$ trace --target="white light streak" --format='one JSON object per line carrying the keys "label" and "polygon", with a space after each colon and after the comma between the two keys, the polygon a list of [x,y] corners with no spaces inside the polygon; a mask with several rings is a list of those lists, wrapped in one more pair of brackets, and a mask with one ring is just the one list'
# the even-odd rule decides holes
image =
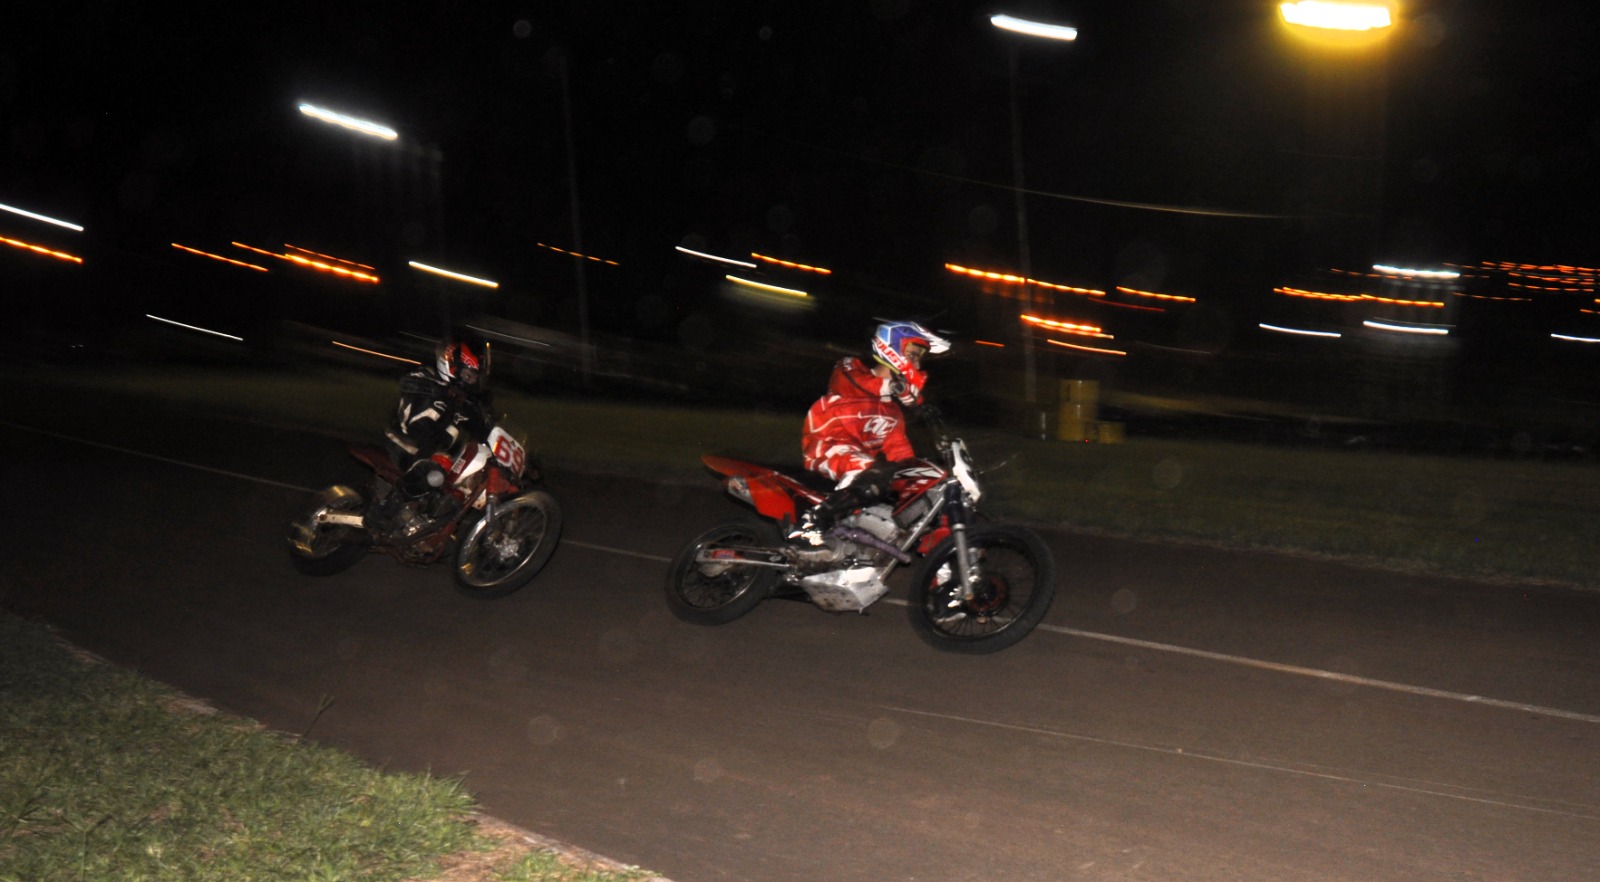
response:
{"label": "white light streak", "polygon": [[1460,272],[1444,270],[1429,270],[1406,268],[1389,265],[1375,264],[1373,268],[1376,272],[1398,275],[1412,278],[1433,279],[1455,279],[1461,276]]}
{"label": "white light streak", "polygon": [[751,262],[718,256],[692,250],[682,246],[676,246],[677,251],[696,257],[727,264],[747,268],[756,268],[756,264]]}
{"label": "white light streak", "polygon": [[1365,320],[1362,324],[1366,327],[1381,330],[1424,335],[1448,335],[1450,332],[1448,328],[1429,326],[1399,325],[1375,320]]}
{"label": "white light streak", "polygon": [[309,104],[300,104],[298,108],[302,113],[322,121],[350,129],[360,133],[388,140],[395,140],[399,136],[395,130],[379,124],[345,115]]}
{"label": "white light streak", "polygon": [[1583,343],[1600,343],[1600,338],[1596,338],[1567,335],[1556,333],[1551,333],[1551,337],[1558,340]]}
{"label": "white light streak", "polygon": [[1389,7],[1375,3],[1357,3],[1335,2],[1331,0],[1299,0],[1299,2],[1284,2],[1279,5],[1282,16],[1288,23],[1302,26],[1336,30],[1365,31],[1389,27],[1392,23]]}
{"label": "white light streak", "polygon": [[499,288],[499,283],[494,281],[475,277],[432,266],[415,261],[409,261],[408,265],[417,270],[430,273],[465,282],[490,288]]}
{"label": "white light streak", "polygon": [[1078,33],[1076,28],[1068,26],[1051,24],[1026,20],[1003,14],[997,14],[990,17],[991,24],[998,28],[1026,35],[1062,41],[1075,41]]}
{"label": "white light streak", "polygon": [[150,314],[146,314],[147,318],[163,323],[186,329],[229,339],[243,343],[243,338],[229,334],[196,326],[186,324],[168,319],[155,316]]}
{"label": "white light streak", "polygon": [[1265,323],[1258,323],[1258,327],[1269,331],[1297,335],[1330,338],[1341,338],[1342,334],[1338,332],[1309,330],[1284,327]]}
{"label": "white light streak", "polygon": [[71,229],[75,231],[82,232],[84,228],[79,225],[4,204],[0,204],[0,209],[9,212],[33,219]]}

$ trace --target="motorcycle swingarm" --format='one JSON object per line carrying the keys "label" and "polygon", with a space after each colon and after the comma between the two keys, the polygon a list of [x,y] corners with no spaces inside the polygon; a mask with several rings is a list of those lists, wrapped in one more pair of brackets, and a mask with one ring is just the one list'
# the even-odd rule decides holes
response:
{"label": "motorcycle swingarm", "polygon": [[703,549],[696,555],[695,562],[701,564],[716,564],[743,565],[784,569],[790,568],[791,563],[780,554],[769,548],[753,547],[724,547],[709,549]]}

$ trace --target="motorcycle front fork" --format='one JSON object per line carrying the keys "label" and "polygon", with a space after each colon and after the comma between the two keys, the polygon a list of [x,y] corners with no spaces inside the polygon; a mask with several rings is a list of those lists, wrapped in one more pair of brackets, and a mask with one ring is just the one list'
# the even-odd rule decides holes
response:
{"label": "motorcycle front fork", "polygon": [[959,498],[952,500],[948,508],[951,533],[955,546],[957,567],[958,571],[955,575],[960,586],[953,594],[964,602],[971,600],[978,575],[973,565],[972,556],[967,537],[967,511],[963,501]]}

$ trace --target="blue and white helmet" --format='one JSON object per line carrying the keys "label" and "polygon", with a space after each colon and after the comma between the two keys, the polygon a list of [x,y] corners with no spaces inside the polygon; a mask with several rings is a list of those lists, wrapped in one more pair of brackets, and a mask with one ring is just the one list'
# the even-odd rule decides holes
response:
{"label": "blue and white helmet", "polygon": [[918,369],[922,355],[939,355],[949,350],[950,342],[915,322],[891,321],[878,325],[872,339],[872,350],[874,358],[891,368],[898,375],[905,375],[908,369]]}

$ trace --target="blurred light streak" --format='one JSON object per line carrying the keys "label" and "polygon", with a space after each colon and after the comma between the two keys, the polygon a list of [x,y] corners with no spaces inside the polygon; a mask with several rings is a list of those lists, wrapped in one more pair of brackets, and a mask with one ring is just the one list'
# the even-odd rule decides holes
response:
{"label": "blurred light streak", "polygon": [[1178,302],[1191,303],[1197,302],[1195,298],[1181,295],[1175,295],[1152,292],[1121,286],[1117,286],[1114,290],[1134,296]]}
{"label": "blurred light streak", "polygon": [[1353,302],[1360,301],[1364,295],[1353,295],[1337,294],[1287,287],[1275,287],[1273,292],[1295,297],[1346,302]]}
{"label": "blurred light streak", "polygon": [[417,270],[434,274],[460,281],[489,288],[499,288],[499,283],[492,280],[479,278],[432,266],[415,261],[408,261],[408,265]]}
{"label": "blurred light streak", "polygon": [[1448,328],[1433,326],[1405,325],[1377,320],[1369,319],[1362,322],[1365,327],[1381,330],[1424,335],[1448,335],[1450,332]]}
{"label": "blurred light streak", "polygon": [[1027,314],[1019,316],[1022,322],[1049,330],[1105,339],[1115,339],[1112,335],[1106,334],[1101,327],[1086,324],[1046,319]]}
{"label": "blurred light streak", "polygon": [[827,268],[812,266],[752,252],[751,256],[757,260],[793,269],[825,275],[832,275],[832,270]]}
{"label": "blurred light streak", "polygon": [[1375,3],[1349,3],[1332,0],[1299,0],[1280,4],[1279,9],[1285,21],[1294,25],[1325,29],[1351,31],[1366,31],[1390,27],[1392,23],[1391,12],[1387,5]]}
{"label": "blurred light streak", "polygon": [[287,260],[286,256],[278,253],[265,250],[236,241],[233,241],[229,243],[243,249],[267,256]]}
{"label": "blurred light streak", "polygon": [[1020,285],[1026,284],[1044,288],[1097,297],[1105,297],[1106,291],[1098,289],[1070,286],[1062,284],[1046,282],[1017,275],[969,268],[947,262],[944,267],[951,272],[988,280]]}
{"label": "blurred light streak", "polygon": [[725,276],[725,279],[737,285],[765,292],[803,299],[807,299],[810,295],[802,290],[788,288],[736,277],[730,274]]}
{"label": "blurred light streak", "polygon": [[221,332],[187,324],[156,316],[150,314],[146,314],[147,318],[170,325],[190,330],[234,340],[242,343],[244,338]]}
{"label": "blurred light streak", "polygon": [[549,349],[554,348],[551,343],[523,336],[512,335],[498,330],[494,330],[476,325],[467,324],[466,327],[486,337],[498,338],[504,341],[531,347],[541,347]]}
{"label": "blurred light streak", "polygon": [[295,255],[278,255],[298,265],[372,284],[376,284],[381,281],[376,275],[360,272]]}
{"label": "blurred light streak", "polygon": [[1066,342],[1053,339],[1046,339],[1048,343],[1065,348],[1101,354],[1105,354],[1119,356],[1125,356],[1129,353],[1125,351],[1081,345]]}
{"label": "blurred light streak", "polygon": [[37,245],[0,236],[0,242],[8,245],[40,254],[79,264],[84,262],[82,258],[68,253],[56,251]]}
{"label": "blurred light streak", "polygon": [[340,258],[290,244],[285,242],[284,248],[299,252],[303,254],[334,261],[338,263],[363,269],[375,271],[375,267],[346,259]]}
{"label": "blurred light streak", "polygon": [[1584,343],[1600,343],[1600,338],[1584,337],[1560,334],[1551,332],[1550,336],[1555,339],[1564,341]]}
{"label": "blurred light streak", "polygon": [[302,113],[322,121],[386,140],[395,140],[399,136],[393,129],[368,121],[352,117],[308,104],[300,104],[298,108]]}
{"label": "blurred light streak", "polygon": [[983,340],[974,340],[973,343],[977,345],[999,348],[1005,348],[1006,344],[998,342]]}
{"label": "blurred light streak", "polygon": [[1290,328],[1264,323],[1258,323],[1258,327],[1270,331],[1287,334],[1327,338],[1341,338],[1342,334],[1337,332]]}
{"label": "blurred light streak", "polygon": [[1077,29],[1071,26],[1057,25],[1023,19],[1004,14],[995,14],[990,17],[990,23],[998,28],[1030,36],[1063,41],[1074,41],[1077,37]]}
{"label": "blurred light streak", "polygon": [[1455,279],[1461,276],[1459,272],[1448,270],[1433,270],[1405,268],[1388,265],[1376,264],[1372,266],[1376,272],[1410,278],[1433,279]]}
{"label": "blurred light streak", "polygon": [[0,203],[0,209],[9,212],[33,219],[81,232],[85,228],[76,224]]}
{"label": "blurred light streak", "polygon": [[692,250],[682,246],[676,246],[677,251],[696,257],[718,262],[751,269],[756,268],[756,264],[746,261],[709,254]]}
{"label": "blurred light streak", "polygon": [[421,365],[420,361],[384,353],[348,344],[333,339],[332,345],[357,352],[382,358],[414,365]]}
{"label": "blurred light streak", "polygon": [[170,245],[177,249],[194,254],[234,265],[264,272],[269,272],[266,268],[253,264],[228,258],[201,250],[182,245],[174,242]]}
{"label": "blurred light streak", "polygon": [[617,261],[580,253],[544,243],[536,242],[536,246],[542,248],[555,252],[591,261],[603,263],[612,266],[621,266]]}

